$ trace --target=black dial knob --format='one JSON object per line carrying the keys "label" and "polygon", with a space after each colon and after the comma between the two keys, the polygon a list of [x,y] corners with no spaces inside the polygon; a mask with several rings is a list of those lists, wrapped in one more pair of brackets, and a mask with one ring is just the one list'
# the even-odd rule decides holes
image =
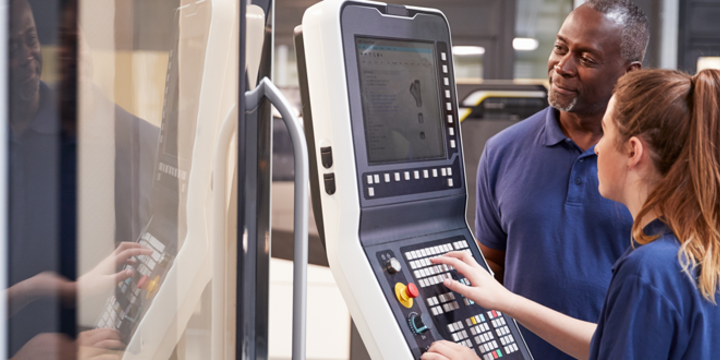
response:
{"label": "black dial knob", "polygon": [[408,320],[410,326],[412,331],[417,334],[421,334],[429,330],[427,326],[424,323],[420,314],[413,314],[415,313],[411,314]]}
{"label": "black dial knob", "polygon": [[387,263],[387,269],[390,274],[394,274],[400,272],[402,268],[400,263],[396,258],[392,257]]}

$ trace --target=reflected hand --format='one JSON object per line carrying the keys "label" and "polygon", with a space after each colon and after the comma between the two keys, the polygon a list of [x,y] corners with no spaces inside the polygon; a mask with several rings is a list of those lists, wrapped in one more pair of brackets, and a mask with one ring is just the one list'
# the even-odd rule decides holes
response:
{"label": "reflected hand", "polygon": [[117,283],[125,280],[133,275],[133,270],[130,268],[117,272],[117,268],[124,264],[135,264],[136,262],[133,257],[152,254],[152,250],[137,243],[133,242],[122,242],[113,252],[89,272],[78,279],[79,286],[84,296],[98,294],[113,287]]}
{"label": "reflected hand", "polygon": [[431,263],[449,265],[453,267],[470,281],[471,286],[464,285],[457,281],[451,279],[447,279],[442,283],[451,290],[456,292],[475,302],[482,307],[507,312],[507,309],[512,308],[517,296],[508,290],[493,277],[490,273],[477,263],[470,253],[466,252],[451,252],[442,256],[431,259]]}
{"label": "reflected hand", "polygon": [[76,351],[74,342],[69,339],[66,335],[53,333],[43,333],[34,337],[23,346],[12,358],[12,360],[42,360],[46,359],[51,360],[68,360],[75,359]]}
{"label": "reflected hand", "polygon": [[120,359],[122,355],[122,351],[113,351],[124,348],[124,344],[122,343],[119,331],[107,328],[102,328],[81,332],[78,336],[78,358],[83,360],[90,359],[97,360],[104,359],[102,360]]}
{"label": "reflected hand", "polygon": [[445,340],[441,340],[433,343],[430,347],[428,351],[421,356],[421,360],[479,360],[479,358],[475,352],[475,351],[465,346]]}

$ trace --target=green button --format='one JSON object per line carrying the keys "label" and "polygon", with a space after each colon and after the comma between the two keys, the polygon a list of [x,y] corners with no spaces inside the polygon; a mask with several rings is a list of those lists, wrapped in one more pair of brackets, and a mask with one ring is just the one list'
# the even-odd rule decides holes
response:
{"label": "green button", "polygon": [[499,349],[496,351],[499,357],[501,357],[504,355],[502,353]]}

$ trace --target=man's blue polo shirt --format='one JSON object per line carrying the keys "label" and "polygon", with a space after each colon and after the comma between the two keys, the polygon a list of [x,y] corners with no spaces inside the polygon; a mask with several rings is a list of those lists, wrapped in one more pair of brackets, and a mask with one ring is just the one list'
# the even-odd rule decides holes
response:
{"label": "man's blue polo shirt", "polygon": [[[477,176],[477,207],[475,227],[477,240],[488,247],[506,252],[504,274],[504,285],[513,292],[575,318],[596,323],[610,283],[612,266],[630,244],[632,218],[624,205],[603,198],[598,192],[597,163],[593,147],[584,151],[563,134],[557,119],[557,110],[550,107],[506,129],[489,140],[480,160]],[[523,329],[524,338],[536,359],[572,359],[529,331]]]}
{"label": "man's blue polo shirt", "polygon": [[[644,228],[646,235],[660,235],[658,239],[650,243],[629,248],[612,269],[613,277],[590,349],[589,359],[717,359],[720,352],[720,308],[703,297],[696,286],[695,280],[682,271],[678,256],[680,244],[674,233],[662,222],[656,219]],[[716,300],[720,297],[716,291]]]}

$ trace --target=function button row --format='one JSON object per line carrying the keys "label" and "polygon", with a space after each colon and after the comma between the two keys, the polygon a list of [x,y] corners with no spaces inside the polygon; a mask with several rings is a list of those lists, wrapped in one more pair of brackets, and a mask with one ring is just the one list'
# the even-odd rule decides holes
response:
{"label": "function button row", "polygon": [[488,311],[487,314],[490,319],[493,319],[502,316],[502,314],[500,311],[492,310],[490,311]]}
{"label": "function button row", "polygon": [[434,316],[436,316],[444,313],[441,306],[436,306],[431,308],[431,311]]}
{"label": "function button row", "polygon": [[[393,173],[394,181],[399,182],[403,178],[407,181],[413,179],[417,180],[421,178],[420,170],[413,170],[412,173],[409,171],[404,171],[402,175],[398,172]],[[380,174],[376,174],[372,175],[366,175],[366,181],[368,185],[380,184]],[[433,169],[429,170],[425,169],[422,172],[422,177],[428,180],[431,172],[433,177],[438,177],[438,173],[437,169]],[[452,176],[452,167],[445,168],[441,168],[441,172],[442,176]],[[391,173],[384,173],[383,178],[385,183],[391,183]],[[454,144],[454,140],[450,141]]]}

